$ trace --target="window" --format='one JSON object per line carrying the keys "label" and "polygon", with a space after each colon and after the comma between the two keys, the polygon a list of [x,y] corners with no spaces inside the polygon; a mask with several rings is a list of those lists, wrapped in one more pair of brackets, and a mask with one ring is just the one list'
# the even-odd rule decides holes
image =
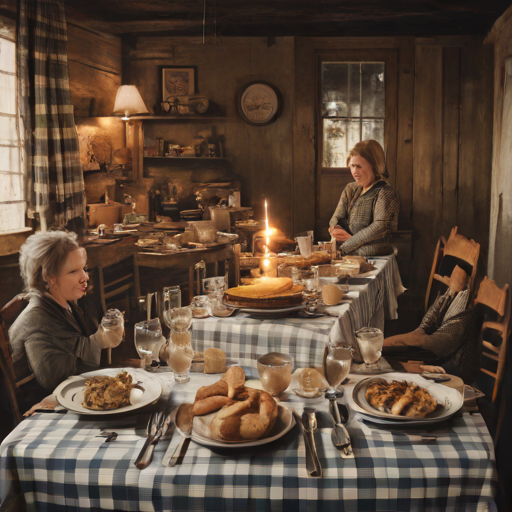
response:
{"label": "window", "polygon": [[25,215],[26,205],[24,192],[22,128],[17,105],[16,56],[16,48],[15,41],[0,35],[0,233],[17,231],[25,229]]}
{"label": "window", "polygon": [[385,62],[325,62],[321,63],[321,106],[322,152],[320,164],[322,168],[347,168],[346,161],[349,150],[360,140],[375,139],[384,147],[385,89],[384,76]]}

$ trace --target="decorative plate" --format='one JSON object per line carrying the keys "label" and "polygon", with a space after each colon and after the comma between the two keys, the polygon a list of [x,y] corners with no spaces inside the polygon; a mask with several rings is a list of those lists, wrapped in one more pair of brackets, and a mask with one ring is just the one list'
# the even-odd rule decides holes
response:
{"label": "decorative plate", "polygon": [[239,113],[243,120],[249,124],[257,126],[264,126],[274,122],[280,113],[282,101],[279,91],[272,85],[262,82],[254,82],[240,88],[237,95],[237,108]]}

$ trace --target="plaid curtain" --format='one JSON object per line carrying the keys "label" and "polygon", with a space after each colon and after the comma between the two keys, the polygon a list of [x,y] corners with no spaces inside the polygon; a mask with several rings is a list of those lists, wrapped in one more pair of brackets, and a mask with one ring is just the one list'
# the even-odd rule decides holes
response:
{"label": "plaid curtain", "polygon": [[85,195],[83,175],[80,163],[78,140],[69,86],[67,55],[67,31],[64,8],[61,0],[19,0],[18,47],[18,65],[20,109],[24,121],[27,149],[26,169],[29,207],[40,213],[42,230],[48,225],[59,228],[65,226],[82,225],[85,217]]}

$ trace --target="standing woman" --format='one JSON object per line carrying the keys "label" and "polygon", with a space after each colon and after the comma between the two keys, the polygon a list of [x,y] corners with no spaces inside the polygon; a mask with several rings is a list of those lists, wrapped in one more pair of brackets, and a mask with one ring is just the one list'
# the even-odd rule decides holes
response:
{"label": "standing woman", "polygon": [[397,227],[399,207],[399,199],[395,190],[384,179],[386,168],[384,150],[376,140],[368,140],[357,143],[349,153],[347,162],[355,181],[345,187],[335,212],[330,221],[329,233],[341,244],[340,249],[343,254],[355,254],[363,256],[387,255],[393,252],[390,244],[392,233]]}
{"label": "standing woman", "polygon": [[29,293],[29,304],[9,329],[9,335],[15,370],[18,377],[33,373],[36,381],[30,381],[22,387],[23,395],[33,404],[70,376],[99,368],[101,349],[116,347],[123,339],[124,325],[108,331],[86,316],[75,302],[86,293],[88,277],[86,269],[87,257],[86,250],[78,245],[77,234],[63,231],[37,232],[29,237],[20,249],[20,268],[26,289]]}

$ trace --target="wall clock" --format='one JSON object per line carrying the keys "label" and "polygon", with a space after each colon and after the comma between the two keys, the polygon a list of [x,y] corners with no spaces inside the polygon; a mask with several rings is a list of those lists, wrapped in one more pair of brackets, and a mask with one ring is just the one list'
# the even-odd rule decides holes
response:
{"label": "wall clock", "polygon": [[249,124],[257,126],[265,126],[275,121],[279,114],[282,106],[281,96],[277,88],[264,82],[252,82],[252,83],[242,86],[237,93],[237,108],[239,113],[243,120]]}

